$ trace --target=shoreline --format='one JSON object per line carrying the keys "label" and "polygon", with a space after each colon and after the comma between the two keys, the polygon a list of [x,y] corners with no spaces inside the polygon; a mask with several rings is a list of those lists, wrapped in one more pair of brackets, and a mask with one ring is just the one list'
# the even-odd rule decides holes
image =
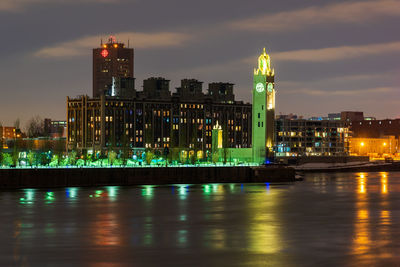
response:
{"label": "shoreline", "polygon": [[296,166],[290,166],[293,167],[296,171],[297,172],[310,173],[333,172],[379,172],[400,171],[400,162],[394,162],[394,163],[366,164],[362,164],[350,166],[336,166],[321,168],[316,168]]}
{"label": "shoreline", "polygon": [[273,165],[271,166],[240,166],[192,167],[188,168],[182,167],[158,167],[150,168],[124,167],[102,168],[37,168],[27,169],[23,168],[9,169],[0,169],[0,189],[38,188],[74,187],[77,186],[109,186],[114,185],[119,186],[142,185],[183,184],[224,183],[258,183],[265,182],[274,183],[295,182],[295,172],[294,168]]}

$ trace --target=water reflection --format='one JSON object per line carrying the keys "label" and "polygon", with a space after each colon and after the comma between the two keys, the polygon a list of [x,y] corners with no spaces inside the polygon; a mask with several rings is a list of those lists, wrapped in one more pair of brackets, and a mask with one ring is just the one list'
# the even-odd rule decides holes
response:
{"label": "water reflection", "polygon": [[150,200],[154,197],[153,196],[154,189],[152,185],[146,185],[145,187],[144,185],[141,191],[142,191],[142,196],[146,197],[145,198],[145,199]]}
{"label": "water reflection", "polygon": [[24,189],[23,192],[24,196],[20,198],[20,203],[23,204],[33,204],[35,199],[35,189]]}
{"label": "water reflection", "polygon": [[366,185],[365,187],[366,178],[364,173],[360,173],[358,181],[359,181],[359,193],[363,194],[366,193]]}
{"label": "water reflection", "polygon": [[278,209],[280,200],[278,191],[268,194],[255,194],[248,203],[248,207],[250,219],[249,226],[250,224],[248,235],[249,240],[248,249],[254,253],[265,253],[263,254],[277,253],[283,249],[283,244],[281,238],[282,237],[281,228],[282,223],[278,216]]}
{"label": "water reflection", "polygon": [[[55,253],[49,257],[43,257],[43,248],[56,252],[64,251],[67,246],[71,265],[118,265],[119,260],[129,266],[143,265],[162,266],[172,261],[178,266],[208,265],[238,266],[293,266],[297,263],[306,266],[318,266],[327,261],[331,266],[390,266],[384,262],[391,258],[397,259],[397,238],[400,234],[400,229],[397,217],[399,209],[400,174],[382,172],[378,173],[334,174],[314,175],[302,182],[290,185],[261,184],[221,184],[152,186],[126,187],[70,188],[50,190],[27,189],[0,193],[4,215],[1,221],[3,228],[3,253],[0,258],[0,266],[21,266],[26,259],[37,260],[30,265],[43,266],[50,257],[60,261],[67,256]],[[13,264],[5,262],[7,248],[9,258]],[[88,264],[79,262],[84,257]],[[177,255],[182,256],[179,262]]]}
{"label": "water reflection", "polygon": [[355,231],[354,235],[353,244],[353,253],[357,255],[359,260],[365,260],[366,257],[368,257],[367,252],[369,251],[371,243],[369,228],[369,221],[368,200],[367,195],[366,182],[367,178],[365,173],[360,173],[357,178],[358,184],[358,193],[357,191],[355,206],[356,204],[356,216],[354,224]]}
{"label": "water reflection", "polygon": [[186,247],[186,244],[188,240],[188,231],[186,230],[178,230],[177,235],[178,246],[181,247]]}
{"label": "water reflection", "polygon": [[381,174],[381,190],[382,194],[386,194],[388,193],[387,176],[388,174],[384,172],[382,173]]}
{"label": "water reflection", "polygon": [[103,213],[96,216],[96,219],[93,224],[94,237],[93,241],[95,245],[104,246],[115,246],[120,245],[120,241],[119,225],[115,214],[111,212]]}
{"label": "water reflection", "polygon": [[72,199],[76,199],[78,195],[78,188],[74,187],[75,188],[67,188],[66,191],[66,197]]}
{"label": "water reflection", "polygon": [[178,188],[177,192],[178,190],[179,197],[181,200],[185,200],[187,197],[187,196],[189,189],[189,185],[178,185],[177,188]]}
{"label": "water reflection", "polygon": [[111,201],[116,201],[118,197],[119,186],[110,186],[106,187],[106,188],[108,196]]}
{"label": "water reflection", "polygon": [[[391,235],[391,215],[388,198],[389,188],[389,173],[385,172],[381,172],[377,177],[371,178],[371,183],[369,183],[368,173],[359,173],[357,179],[359,191],[357,191],[355,204],[356,210],[356,216],[354,226],[353,252],[356,256],[357,262],[373,264],[378,258],[384,258],[388,257],[387,247],[390,243]],[[377,194],[382,195],[378,199],[379,208],[376,212],[378,213],[378,222],[370,215],[376,202]],[[383,249],[381,253],[375,254],[372,252],[378,247],[382,247]],[[380,184],[380,190],[378,189],[377,184]]]}
{"label": "water reflection", "polygon": [[44,203],[48,204],[52,204],[55,200],[55,196],[54,193],[55,192],[49,191],[45,193],[45,198],[46,202]]}
{"label": "water reflection", "polygon": [[151,216],[147,216],[145,219],[144,231],[143,234],[144,234],[143,241],[143,245],[148,246],[154,245],[153,244],[153,220]]}

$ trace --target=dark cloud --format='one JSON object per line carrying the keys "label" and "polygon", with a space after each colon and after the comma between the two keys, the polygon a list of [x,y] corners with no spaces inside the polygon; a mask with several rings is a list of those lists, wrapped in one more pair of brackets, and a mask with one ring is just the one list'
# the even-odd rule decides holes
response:
{"label": "dark cloud", "polygon": [[205,82],[226,81],[235,83],[235,93],[240,100],[251,101],[252,72],[258,55],[266,45],[276,71],[277,85],[277,110],[283,113],[291,112],[307,115],[317,115],[344,110],[360,109],[371,115],[379,117],[398,117],[395,100],[400,97],[396,90],[400,81],[397,74],[400,67],[397,58],[400,50],[399,39],[395,33],[400,22],[398,1],[389,0],[375,1],[299,1],[295,0],[277,1],[255,0],[251,1],[233,0],[220,1],[154,0],[83,1],[17,0],[4,0],[0,6],[0,33],[3,37],[0,66],[1,93],[0,108],[0,121],[9,125],[19,116],[23,123],[32,116],[37,115],[60,119],[65,118],[65,97],[91,93],[91,47],[97,46],[101,38],[113,33],[123,41],[131,36],[136,39],[135,56],[135,74],[139,90],[143,79],[151,76],[164,76],[172,80],[172,89],[178,85],[180,79],[193,77]]}

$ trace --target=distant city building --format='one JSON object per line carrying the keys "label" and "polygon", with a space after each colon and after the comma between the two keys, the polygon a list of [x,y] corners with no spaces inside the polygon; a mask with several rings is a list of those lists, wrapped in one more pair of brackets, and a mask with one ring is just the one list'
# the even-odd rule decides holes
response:
{"label": "distant city building", "polygon": [[400,119],[387,119],[383,120],[368,120],[352,121],[348,123],[349,128],[352,134],[352,137],[357,138],[380,138],[386,136],[394,136],[398,139],[400,136]]}
{"label": "distant city building", "polygon": [[14,127],[0,126],[0,128],[1,138],[6,139],[12,139],[16,137],[16,128]]}
{"label": "distant city building", "polygon": [[134,78],[134,50],[131,48],[126,48],[124,43],[118,42],[116,41],[115,37],[111,36],[106,44],[102,43],[100,48],[93,49],[93,97],[99,97],[109,90],[113,83],[112,77],[123,78]]}
{"label": "distant city building", "polygon": [[293,119],[302,119],[302,116],[299,116],[295,114],[289,113],[291,114],[280,114],[276,116],[276,118],[277,120],[282,119],[292,120]]}
{"label": "distant city building", "polygon": [[341,113],[329,113],[328,116],[328,120],[341,120]]}
{"label": "distant city building", "polygon": [[5,139],[23,138],[25,137],[25,135],[20,129],[16,129],[16,127],[4,126],[0,126],[0,138]]}
{"label": "distant city building", "polygon": [[368,155],[372,158],[377,158],[382,157],[385,155],[393,155],[400,152],[399,151],[398,147],[400,135],[400,119],[390,119],[378,120],[374,117],[364,117],[362,112],[342,112],[342,116],[345,120],[344,121],[349,130],[349,153],[353,155],[358,155],[363,156]]}
{"label": "distant city building", "polygon": [[381,136],[383,137],[369,138],[351,138],[349,145],[349,151],[351,155],[365,156],[367,155],[371,157],[380,158],[386,156],[391,156],[399,152],[399,139],[394,136]]}
{"label": "distant city building", "polygon": [[65,121],[58,120],[54,120],[47,118],[45,118],[44,121],[44,132],[47,137],[54,138],[60,138],[64,137],[65,139],[67,132],[67,122]]}
{"label": "distant city building", "polygon": [[342,111],[341,114],[341,120],[344,121],[360,121],[364,120],[364,116],[363,112],[357,111]]}
{"label": "distant city building", "polygon": [[316,120],[294,119],[284,119],[276,119],[276,156],[341,156],[346,155],[346,151],[348,139],[348,131],[343,121],[332,120]]}

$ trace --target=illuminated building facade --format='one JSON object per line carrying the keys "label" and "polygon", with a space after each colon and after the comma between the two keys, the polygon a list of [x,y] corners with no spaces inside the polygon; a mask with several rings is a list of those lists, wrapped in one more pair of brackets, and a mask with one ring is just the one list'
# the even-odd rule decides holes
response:
{"label": "illuminated building facade", "polygon": [[276,122],[276,156],[342,156],[347,154],[348,132],[348,128],[346,128],[344,122],[342,121],[319,120],[319,121],[300,119],[278,119]]}
{"label": "illuminated building facade", "polygon": [[374,120],[365,119],[361,120],[354,120],[346,122],[351,133],[350,153],[360,155],[369,155],[373,157],[379,157],[385,154],[390,154],[392,155],[398,153],[398,146],[400,135],[400,119],[394,119]]}
{"label": "illuminated building facade", "polygon": [[[183,79],[181,89],[177,93],[171,94],[169,90],[169,81],[163,78],[151,78],[144,81],[143,91],[137,91],[135,97],[129,98],[118,96],[109,96],[103,95],[96,98],[91,98],[87,96],[82,96],[75,98],[67,98],[68,148],[80,150],[84,149],[98,151],[110,148],[132,147],[143,148],[162,148],[166,147],[199,150],[205,151],[211,150],[212,140],[212,128],[218,121],[223,131],[224,147],[238,148],[251,146],[251,104],[246,104],[240,101],[235,101],[228,103],[214,101],[210,95],[201,93],[199,83],[192,79]],[[191,93],[201,96],[197,98],[189,98],[188,96]],[[196,84],[193,90],[188,86],[186,89],[188,81],[192,84]]]}
{"label": "illuminated building facade", "polygon": [[377,158],[387,156],[391,156],[398,153],[398,147],[399,139],[394,136],[383,136],[385,137],[373,138],[351,138],[349,148],[350,146],[350,151],[349,151],[351,155],[366,156],[376,157]]}
{"label": "illuminated building facade", "polygon": [[270,58],[265,49],[258,59],[258,68],[254,70],[254,75],[252,95],[253,102],[252,109],[252,145],[253,161],[259,163],[264,162],[266,157],[272,156],[275,136],[275,98],[274,69],[271,69]]}
{"label": "illuminated building facade", "polygon": [[[18,133],[18,130],[17,132],[15,127],[0,126],[0,131],[2,140],[3,139],[13,139],[17,137],[21,137],[21,133]],[[17,136],[18,135],[20,136]]]}
{"label": "illuminated building facade", "polygon": [[111,36],[106,44],[102,43],[100,48],[93,49],[93,97],[99,97],[107,91],[109,90],[113,83],[112,77],[127,78],[134,78],[134,50],[131,48],[127,48],[124,43],[118,42],[116,41],[115,37]]}

